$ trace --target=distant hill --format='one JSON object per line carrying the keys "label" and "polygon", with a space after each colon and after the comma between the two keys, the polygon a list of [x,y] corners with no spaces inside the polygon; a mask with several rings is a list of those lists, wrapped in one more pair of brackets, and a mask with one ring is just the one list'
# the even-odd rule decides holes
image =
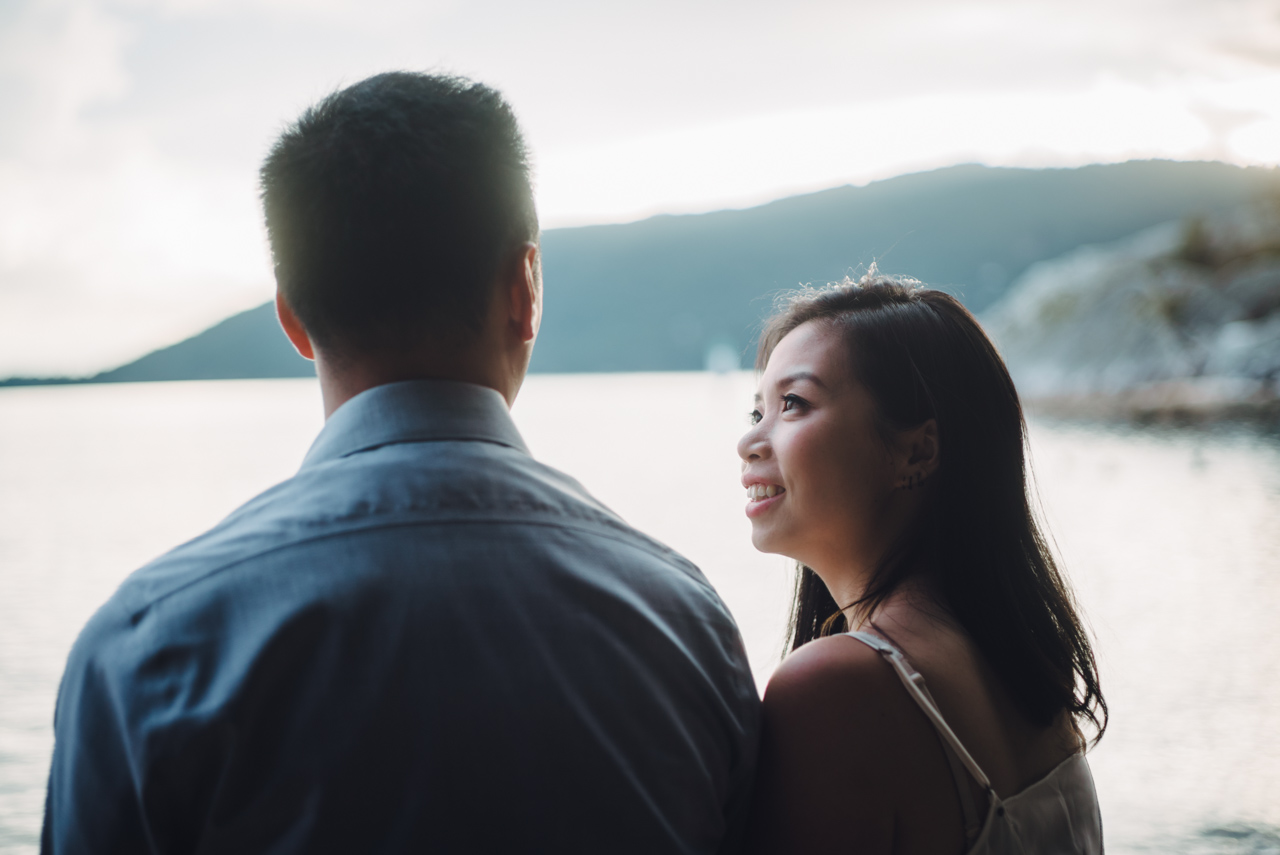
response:
{"label": "distant hill", "polygon": [[211,379],[244,379],[315,376],[314,365],[299,355],[279,327],[273,303],[268,303],[228,318],[199,334],[174,345],[155,351],[121,367],[96,375],[93,382],[132,382],[163,379],[200,380]]}
{"label": "distant hill", "polygon": [[956,294],[976,313],[993,303],[1028,266],[1086,244],[1114,241],[1158,223],[1234,205],[1280,183],[1280,172],[1217,164],[1149,161],[1058,170],[1027,170],[960,166],[786,199],[751,209],[685,216],[659,216],[638,223],[548,231],[543,237],[547,314],[532,368],[550,372],[701,369],[709,347],[722,340],[747,357],[759,323],[779,290],[836,280],[875,260],[883,271],[907,274]]}
{"label": "distant hill", "polygon": [[98,383],[173,380],[243,379],[315,376],[314,366],[295,351],[278,326],[273,302],[237,314],[190,338],[171,346],[155,351],[121,367],[81,379],[59,378],[12,378],[0,381],[0,386],[31,385],[61,385],[80,382]]}
{"label": "distant hill", "polygon": [[[746,365],[761,320],[780,290],[841,279],[876,260],[882,271],[907,274],[956,294],[976,313],[993,303],[1027,267],[1084,245],[1111,242],[1162,222],[1236,206],[1280,187],[1280,171],[1203,162],[1137,161],[1072,169],[1028,170],[964,165],[784,199],[754,208],[683,216],[660,216],[629,224],[548,230],[543,236],[546,314],[531,369],[543,372],[700,370],[713,349],[740,353]],[[199,335],[91,379],[98,381],[309,376],[310,365],[296,356],[275,324],[272,306],[264,305],[229,319]]]}

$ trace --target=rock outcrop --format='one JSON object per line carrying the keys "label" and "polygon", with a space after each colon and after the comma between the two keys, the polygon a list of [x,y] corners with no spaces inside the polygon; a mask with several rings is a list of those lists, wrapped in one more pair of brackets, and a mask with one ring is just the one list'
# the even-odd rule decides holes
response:
{"label": "rock outcrop", "polygon": [[1060,414],[1178,421],[1244,417],[1275,421],[1280,415],[1280,198],[1268,198],[1246,207],[1157,226],[1111,245],[1082,247],[1059,258],[1032,266],[983,317],[984,324],[1000,347],[1023,397],[1033,408]]}

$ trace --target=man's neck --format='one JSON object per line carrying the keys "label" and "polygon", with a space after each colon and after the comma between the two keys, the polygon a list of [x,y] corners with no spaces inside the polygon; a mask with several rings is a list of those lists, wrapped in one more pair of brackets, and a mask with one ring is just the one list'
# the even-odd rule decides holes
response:
{"label": "man's neck", "polygon": [[321,389],[326,420],[341,406],[364,391],[389,383],[428,379],[464,382],[495,389],[507,400],[508,406],[512,404],[521,383],[494,360],[483,362],[479,360],[407,360],[394,362],[381,360],[335,361],[326,358],[324,354],[317,352],[315,363]]}

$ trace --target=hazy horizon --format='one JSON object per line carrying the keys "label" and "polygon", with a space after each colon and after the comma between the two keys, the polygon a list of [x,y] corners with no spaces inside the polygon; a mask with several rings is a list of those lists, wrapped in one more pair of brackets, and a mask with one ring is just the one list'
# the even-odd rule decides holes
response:
{"label": "hazy horizon", "polygon": [[393,67],[463,73],[501,88],[516,109],[533,150],[540,212],[547,228],[748,206],[784,196],[967,162],[998,166],[1057,167],[1150,158],[1270,165],[1280,162],[1280,14],[1270,0],[1208,4],[1186,0],[989,2],[924,0],[894,5],[810,0],[779,8],[763,3],[546,4],[315,0],[15,0],[0,11],[0,262],[0,374],[87,374],[177,340],[272,295],[271,273],[256,197],[256,168],[272,139],[304,106],[340,86]]}

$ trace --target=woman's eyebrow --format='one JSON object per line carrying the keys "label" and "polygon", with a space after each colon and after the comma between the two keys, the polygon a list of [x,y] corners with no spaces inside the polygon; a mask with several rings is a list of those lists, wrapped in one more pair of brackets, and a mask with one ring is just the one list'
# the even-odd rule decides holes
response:
{"label": "woman's eyebrow", "polygon": [[784,377],[778,382],[779,389],[801,380],[806,380],[824,389],[828,388],[815,373],[807,371],[798,371]]}
{"label": "woman's eyebrow", "polygon": [[[776,385],[779,389],[784,388],[800,380],[806,380],[824,389],[828,388],[815,373],[807,371],[798,371],[784,377],[779,380]],[[753,402],[758,406],[764,401],[763,397],[761,393],[757,391],[753,397]]]}

